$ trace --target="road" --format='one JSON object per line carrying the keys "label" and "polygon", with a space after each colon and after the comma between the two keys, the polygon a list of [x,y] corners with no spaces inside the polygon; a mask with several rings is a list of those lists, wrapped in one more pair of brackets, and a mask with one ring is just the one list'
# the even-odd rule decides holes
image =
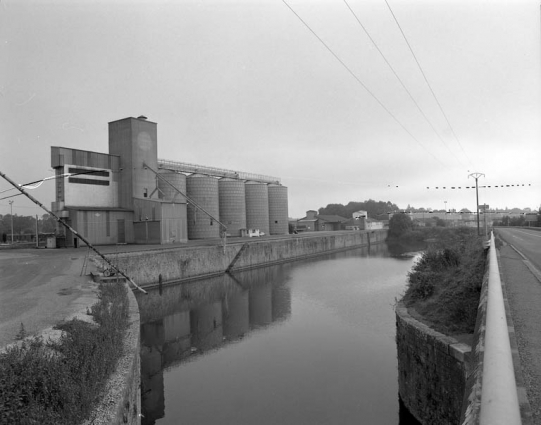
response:
{"label": "road", "polygon": [[516,228],[497,228],[496,233],[506,242],[499,250],[499,261],[502,280],[505,285],[515,333],[520,360],[520,366],[532,413],[532,424],[541,425],[541,282],[541,232],[533,230]]}
{"label": "road", "polygon": [[537,270],[541,270],[541,231],[521,228],[497,228],[497,233],[508,243],[514,246],[518,250],[534,265]]}
{"label": "road", "polygon": [[0,250],[0,348],[13,342],[23,323],[25,330],[30,334],[36,334],[54,325],[79,309],[79,301],[88,295],[89,291],[95,290],[95,284],[90,284],[88,276],[79,276],[87,249],[38,250],[34,249]]}

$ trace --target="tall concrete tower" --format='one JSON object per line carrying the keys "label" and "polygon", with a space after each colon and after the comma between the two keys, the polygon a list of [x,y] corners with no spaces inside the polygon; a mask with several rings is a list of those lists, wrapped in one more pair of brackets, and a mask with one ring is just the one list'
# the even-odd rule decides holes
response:
{"label": "tall concrete tower", "polygon": [[157,124],[149,121],[143,116],[136,118],[127,118],[115,121],[109,123],[109,154],[120,155],[120,174],[119,183],[120,207],[132,209],[134,204],[132,199],[137,198],[142,199],[149,198],[156,188],[156,179],[153,172],[143,167],[144,162],[153,169],[157,171]]}

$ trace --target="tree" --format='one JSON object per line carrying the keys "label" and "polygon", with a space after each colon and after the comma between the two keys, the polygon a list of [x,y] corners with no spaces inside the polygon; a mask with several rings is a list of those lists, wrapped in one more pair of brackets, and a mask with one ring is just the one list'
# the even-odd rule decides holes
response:
{"label": "tree", "polygon": [[408,215],[399,213],[400,214],[394,214],[391,218],[389,222],[389,231],[388,236],[392,238],[398,238],[402,236],[413,228],[413,225],[412,221]]}

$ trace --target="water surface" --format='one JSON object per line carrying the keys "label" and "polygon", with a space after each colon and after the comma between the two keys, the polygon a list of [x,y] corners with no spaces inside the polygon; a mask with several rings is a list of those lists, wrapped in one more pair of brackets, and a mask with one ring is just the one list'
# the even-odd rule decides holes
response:
{"label": "water surface", "polygon": [[411,423],[400,413],[398,396],[394,302],[404,292],[407,273],[411,267],[414,258],[390,253],[385,243],[309,260],[268,267],[164,289],[162,296],[156,291],[139,298],[143,322],[141,339],[143,424],[399,424]]}

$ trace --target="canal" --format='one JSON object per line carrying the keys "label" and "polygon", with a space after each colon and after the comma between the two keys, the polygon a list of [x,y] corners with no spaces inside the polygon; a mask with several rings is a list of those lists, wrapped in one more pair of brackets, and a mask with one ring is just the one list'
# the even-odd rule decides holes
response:
{"label": "canal", "polygon": [[398,394],[394,304],[405,289],[407,275],[415,258],[394,250],[392,255],[386,243],[306,260],[252,270],[164,288],[161,294],[156,290],[138,297],[141,312],[142,424],[417,424],[399,404]]}

